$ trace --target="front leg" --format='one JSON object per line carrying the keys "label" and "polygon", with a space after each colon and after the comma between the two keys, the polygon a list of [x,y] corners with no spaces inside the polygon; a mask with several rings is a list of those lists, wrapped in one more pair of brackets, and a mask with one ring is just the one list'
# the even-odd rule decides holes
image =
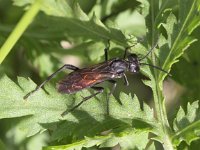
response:
{"label": "front leg", "polygon": [[108,61],[108,51],[110,47],[110,41],[108,39],[108,43],[105,49],[104,48],[105,61]]}
{"label": "front leg", "polygon": [[129,83],[127,77],[125,74],[125,72],[123,75],[126,87],[127,85],[128,87]]}

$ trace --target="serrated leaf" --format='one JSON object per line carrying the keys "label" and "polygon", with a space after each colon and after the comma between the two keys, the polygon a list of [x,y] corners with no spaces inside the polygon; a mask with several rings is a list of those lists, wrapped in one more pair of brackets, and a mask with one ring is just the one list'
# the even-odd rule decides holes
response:
{"label": "serrated leaf", "polygon": [[[179,83],[187,89],[184,93],[184,96],[180,99],[182,99],[182,105],[186,105],[186,104],[188,101],[188,97],[190,98],[190,102],[192,102],[192,100],[199,99],[200,97],[200,79],[199,81],[200,69],[199,65],[200,63],[199,56],[200,54],[198,50],[200,47],[200,43],[199,38],[197,42],[196,42],[192,45],[191,46],[189,51],[186,51],[186,54],[180,59],[179,63],[175,64],[175,66],[173,66],[172,75],[173,73],[173,79]],[[195,37],[196,38],[198,38],[200,33],[200,30],[198,29],[193,32],[195,33],[191,35]]]}
{"label": "serrated leaf", "polygon": [[[50,91],[54,93],[54,95],[49,96],[44,93],[44,91],[39,91],[28,100],[26,102],[23,98],[27,92],[31,91],[35,88],[35,84],[32,83],[34,82],[29,81],[24,78],[18,78],[18,82],[19,86],[9,79],[7,76],[3,75],[0,80],[0,97],[1,101],[0,102],[2,106],[0,109],[0,118],[9,118],[27,116],[21,123],[20,128],[22,128],[27,134],[29,136],[33,135],[44,129],[40,124],[41,123],[48,123],[54,121],[58,121],[60,117],[60,115],[66,108],[66,102],[65,104],[66,99],[60,95],[55,91]],[[35,96],[38,95],[36,101]],[[58,103],[58,99],[60,99],[60,102]],[[11,90],[8,89],[13,89]]]}
{"label": "serrated leaf", "polygon": [[173,123],[173,127],[175,131],[175,133],[172,138],[173,143],[177,146],[178,145],[182,142],[180,141],[185,141],[189,146],[191,142],[200,138],[199,136],[200,136],[199,132],[200,128],[200,114],[199,105],[199,101],[196,101],[192,103],[193,104],[188,103],[187,108],[187,114],[180,106],[179,112],[178,110],[177,116],[174,121]]}
{"label": "serrated leaf", "polygon": [[[72,134],[78,138],[78,139],[82,139],[84,135],[93,136],[107,130],[111,130],[115,133],[123,133],[127,137],[129,132],[126,132],[126,128],[134,131],[135,136],[137,136],[137,133],[135,133],[134,129],[141,130],[141,132],[146,131],[145,135],[153,129],[157,127],[156,124],[157,124],[153,115],[153,111],[146,105],[144,106],[144,110],[141,110],[139,102],[135,96],[134,100],[130,95],[121,94],[120,99],[123,105],[120,105],[114,97],[111,97],[110,102],[110,117],[106,117],[106,101],[105,95],[99,95],[97,99],[93,98],[89,101],[84,103],[80,108],[62,118],[61,113],[67,109],[65,108],[70,108],[74,105],[72,99],[73,101],[73,96],[69,95],[63,95],[58,93],[53,87],[49,86],[46,87],[46,91],[50,94],[46,94],[43,90],[39,90],[31,96],[25,101],[22,97],[35,88],[35,84],[31,81],[21,77],[18,80],[18,85],[12,81],[6,76],[2,75],[0,79],[0,103],[2,106],[0,109],[0,118],[4,118],[25,117],[17,126],[24,131],[27,136],[31,136],[48,129],[51,124],[55,124],[57,127],[52,136],[56,139],[61,139]],[[90,94],[85,90],[82,92],[78,92],[75,96],[76,98],[75,103],[78,103],[78,101],[82,100],[82,96],[87,96]],[[115,143],[121,138],[115,139],[109,139]]]}
{"label": "serrated leaf", "polygon": [[127,41],[125,37],[120,30],[103,26],[102,26],[101,22],[100,25],[97,20],[98,19],[87,21],[82,21],[75,19],[67,19],[67,18],[63,20],[67,25],[65,28],[66,31],[65,31],[67,35],[69,35],[73,37],[80,36],[84,37],[83,38],[96,40],[110,40],[118,44],[123,46],[127,46]]}
{"label": "serrated leaf", "polygon": [[61,150],[78,150],[82,148],[83,147],[88,148],[94,146],[99,146],[99,148],[108,147],[112,147],[118,144],[120,145],[120,148],[124,149],[122,150],[137,149],[143,149],[145,148],[147,143],[148,143],[148,132],[144,131],[139,131],[131,129],[129,129],[117,134],[113,133],[111,133],[105,136],[96,136],[91,138],[89,137],[85,137],[85,140],[84,140],[77,142],[68,145],[54,146],[45,147],[44,150],[60,149]]}
{"label": "serrated leaf", "polygon": [[[76,37],[80,37],[80,36],[86,39],[101,40],[108,41],[106,40],[111,40],[123,46],[127,46],[127,41],[125,37],[121,31],[117,29],[113,28],[109,28],[104,25],[94,14],[92,18],[90,20],[89,18],[81,9],[78,4],[74,0],[70,6],[66,1],[62,0],[57,0],[59,1],[53,0],[44,0],[46,1],[41,1],[40,6],[42,11],[43,11],[47,14],[52,16],[63,17],[61,18],[54,18],[57,23],[61,21],[61,25],[65,25],[61,27],[64,27],[63,31],[69,36]],[[25,6],[34,3],[34,0],[25,1],[21,2],[21,1],[16,0],[14,1],[15,3],[13,4],[20,6]],[[59,26],[57,28],[60,30]]]}
{"label": "serrated leaf", "polygon": [[[97,133],[100,133],[111,129],[114,131],[119,132],[119,130],[123,130],[130,127],[142,129],[146,129],[153,130],[153,128],[157,128],[157,123],[153,115],[153,111],[154,110],[150,109],[145,103],[144,110],[141,110],[140,105],[140,104],[137,98],[132,99],[131,95],[127,95],[123,93],[122,93],[120,97],[120,102],[121,100],[122,104],[121,106],[117,101],[117,100],[112,97],[110,100],[109,107],[109,117],[104,116],[97,116],[93,114],[98,112],[93,110],[98,108],[96,107],[100,107],[105,110],[106,106],[105,104],[97,106],[92,106],[95,104],[88,104],[85,109],[87,112],[74,113],[77,119],[82,121],[80,122],[71,122],[67,121],[60,124],[52,135],[52,140],[60,140],[65,137],[71,136],[79,138],[83,138],[83,134],[85,136],[94,136],[96,132]],[[95,108],[90,111],[89,108]],[[105,97],[101,97],[101,99],[105,99]],[[100,113],[99,111],[99,115],[104,115]],[[102,101],[101,104],[103,103]]]}
{"label": "serrated leaf", "polygon": [[[127,46],[127,40],[123,33],[119,29],[106,27],[95,15],[90,19],[81,9],[76,1],[54,0],[41,0],[40,5],[41,11],[45,12],[46,15],[42,14],[38,15],[26,32],[25,32],[20,41],[20,47],[28,50],[26,54],[29,60],[38,71],[39,68],[40,75],[45,76],[54,69],[58,67],[58,60],[56,63],[54,58],[52,54],[48,57],[45,53],[49,54],[50,49],[57,53],[58,52],[62,58],[60,48],[60,40],[68,40],[72,43],[76,40],[80,42],[75,44],[83,43],[82,42],[89,39],[94,41],[92,42],[97,42],[102,41],[107,43],[108,39],[114,42],[123,46]],[[14,0],[14,4],[18,6],[25,6],[26,8],[33,4],[36,0],[28,0],[24,1]],[[42,64],[49,64],[49,69],[48,67],[44,68]],[[43,57],[41,56],[45,56],[46,62],[39,58]],[[94,52],[99,50],[97,46]],[[97,60],[96,58],[92,58],[92,60]],[[80,55],[83,53],[79,53],[79,57]],[[47,61],[51,59],[53,61]],[[89,55],[91,53],[88,51]]]}
{"label": "serrated leaf", "polygon": [[[172,14],[171,13],[167,19],[167,23],[164,26],[167,32],[168,36],[168,44],[170,51],[168,51],[166,56],[166,50],[165,46],[161,47],[160,53],[160,57],[164,59],[162,61],[161,59],[163,66],[162,64],[164,70],[170,70],[171,66],[175,63],[177,62],[177,60],[183,53],[192,43],[196,41],[196,39],[192,38],[190,35],[195,28],[200,24],[199,18],[200,14],[199,9],[200,1],[198,0],[185,0],[180,2],[179,15],[178,21],[176,21],[176,17]],[[160,81],[162,81],[166,75],[166,74],[161,73],[159,77]],[[162,89],[161,83],[160,85],[161,89]]]}
{"label": "serrated leaf", "polygon": [[[199,16],[199,5],[200,1],[198,0],[185,0],[180,3],[179,12],[179,16],[178,20],[172,12],[168,14],[170,15],[167,16],[166,23],[159,22],[161,23],[156,22],[157,20],[151,24],[158,27],[162,24],[165,29],[167,33],[167,39],[164,40],[163,36],[157,37],[159,38],[163,39],[158,43],[159,47],[159,55],[157,56],[159,59],[161,68],[167,71],[169,71],[172,65],[178,61],[178,59],[189,46],[192,43],[197,40],[189,36],[195,28],[199,25],[200,21],[197,21]],[[156,82],[159,82],[159,87],[162,91],[162,82],[167,75],[166,73],[160,72],[159,73],[158,78]],[[159,20],[161,16],[159,16],[159,15],[167,12],[163,11],[167,8],[163,8],[160,10],[159,9],[154,12],[159,11],[157,16],[155,18]],[[153,31],[151,31],[152,27],[149,24],[148,28],[149,28],[151,32],[155,32],[154,35],[158,34],[157,33],[153,27]],[[155,42],[156,37],[154,36],[152,40],[151,41]],[[166,5],[167,6],[170,1],[167,3],[162,3],[162,5]],[[153,79],[151,80],[155,80],[153,76],[152,75]],[[184,5],[187,4],[187,6]]]}
{"label": "serrated leaf", "polygon": [[[157,39],[159,39],[158,43],[159,49],[157,54],[157,49],[154,50],[154,54],[148,62],[148,63],[153,64],[160,67],[165,71],[169,71],[174,63],[178,62],[178,58],[183,54],[183,52],[196,40],[190,36],[190,35],[195,28],[199,25],[200,21],[197,21],[199,17],[199,8],[200,0],[185,0],[180,2],[180,4],[178,8],[178,12],[179,16],[177,18],[168,7],[171,1],[161,1],[157,2],[151,1],[151,12],[148,18],[147,22],[147,26],[149,30],[148,33],[148,37],[151,42],[151,46],[155,45]],[[152,69],[150,66],[150,70],[144,68],[144,73],[148,75],[151,81],[144,82],[151,87],[153,91],[156,112],[159,121],[163,127],[161,131],[155,139],[163,143],[163,147],[166,149],[172,149],[173,147],[171,143],[170,134],[170,127],[167,116],[165,103],[165,99],[163,95],[163,81],[167,74],[161,71],[156,71],[156,69]],[[166,31],[159,35],[157,28],[163,30],[161,27],[161,23]]]}
{"label": "serrated leaf", "polygon": [[[24,6],[28,7],[34,3],[36,2],[34,1],[39,1],[40,3],[40,9],[46,13],[46,14],[54,16],[60,16],[60,17],[64,16],[71,17],[75,17],[77,15],[73,9],[73,4],[71,7],[68,2],[64,0],[13,0],[14,3],[13,4],[17,6]],[[79,17],[85,17],[85,15],[82,11],[77,8],[77,6],[74,6],[74,8],[79,14],[78,18]],[[75,5],[78,3],[72,3]]]}

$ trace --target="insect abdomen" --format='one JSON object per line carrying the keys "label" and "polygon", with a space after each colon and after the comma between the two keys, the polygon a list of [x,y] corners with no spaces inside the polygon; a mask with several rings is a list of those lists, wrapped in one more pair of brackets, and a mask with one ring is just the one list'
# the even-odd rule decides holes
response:
{"label": "insect abdomen", "polygon": [[67,84],[58,83],[57,86],[58,92],[62,93],[71,94],[79,91],[83,89],[85,88],[83,86],[79,86],[72,84],[71,85]]}

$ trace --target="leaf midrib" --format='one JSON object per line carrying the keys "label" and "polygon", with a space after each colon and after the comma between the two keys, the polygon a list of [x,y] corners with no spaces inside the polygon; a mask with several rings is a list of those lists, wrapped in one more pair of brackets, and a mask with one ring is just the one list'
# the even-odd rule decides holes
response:
{"label": "leaf midrib", "polygon": [[[175,49],[175,48],[180,37],[183,32],[183,31],[185,28],[185,26],[192,12],[193,8],[195,5],[194,5],[196,2],[196,0],[193,2],[195,3],[193,3],[191,8],[182,26],[181,30],[180,30],[176,39],[173,45],[172,46],[171,51],[170,51],[168,56],[167,57],[165,62],[164,60],[163,68],[165,68],[167,63],[169,62],[170,57]],[[163,75],[164,74],[160,74],[159,77],[159,79],[161,79]]]}
{"label": "leaf midrib", "polygon": [[176,132],[174,136],[172,136],[172,141],[178,137],[180,137],[181,133],[182,135],[187,132],[188,132],[193,129],[196,128],[194,129],[198,129],[198,126],[200,129],[199,124],[200,126],[200,120],[196,121],[190,124],[181,130],[177,132]]}

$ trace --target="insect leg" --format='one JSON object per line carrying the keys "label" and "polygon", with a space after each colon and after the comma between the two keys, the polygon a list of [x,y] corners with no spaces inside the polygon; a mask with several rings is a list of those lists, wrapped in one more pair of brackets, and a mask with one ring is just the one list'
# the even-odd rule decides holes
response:
{"label": "insect leg", "polygon": [[128,87],[129,83],[127,77],[124,73],[123,75],[126,87],[127,85]]}
{"label": "insect leg", "polygon": [[89,96],[83,98],[81,102],[79,102],[79,103],[69,110],[65,111],[61,114],[62,117],[69,113],[70,112],[72,112],[73,111],[86,101],[99,94],[103,92],[104,90],[104,88],[102,87],[90,87],[93,89],[96,91],[97,91],[97,92]]}
{"label": "insect leg", "polygon": [[104,50],[105,55],[104,53],[105,56],[105,61],[109,60],[108,59],[108,51],[110,47],[110,41],[108,39],[108,44],[106,48]]}
{"label": "insect leg", "polygon": [[106,103],[107,101],[107,113],[109,116],[109,100],[111,93],[112,95],[117,85],[116,81],[114,80],[109,80],[107,81],[113,84],[112,88],[110,92],[107,96]]}
{"label": "insect leg", "polygon": [[50,80],[54,77],[60,72],[63,70],[67,69],[74,70],[74,71],[79,69],[79,68],[72,65],[66,64],[60,68],[55,72],[52,74],[43,82],[32,91],[28,93],[28,94],[24,96],[24,99],[26,99],[31,95],[42,87]]}
{"label": "insect leg", "polygon": [[124,60],[127,56],[128,47],[127,49],[126,47],[123,58]]}

